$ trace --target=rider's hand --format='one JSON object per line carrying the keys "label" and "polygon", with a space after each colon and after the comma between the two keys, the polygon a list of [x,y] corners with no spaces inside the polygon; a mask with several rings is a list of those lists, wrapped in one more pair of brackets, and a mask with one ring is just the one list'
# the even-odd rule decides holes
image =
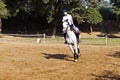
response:
{"label": "rider's hand", "polygon": [[68,19],[66,19],[66,22],[68,22]]}
{"label": "rider's hand", "polygon": [[71,24],[70,27],[73,28],[73,24]]}

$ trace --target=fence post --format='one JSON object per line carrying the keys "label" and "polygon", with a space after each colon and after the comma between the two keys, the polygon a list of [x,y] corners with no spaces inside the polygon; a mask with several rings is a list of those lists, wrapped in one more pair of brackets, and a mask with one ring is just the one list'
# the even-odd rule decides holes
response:
{"label": "fence post", "polygon": [[35,42],[40,43],[41,41],[39,32],[37,35],[38,35],[37,41]]}
{"label": "fence post", "polygon": [[106,33],[105,38],[105,44],[107,47],[108,42],[108,38]]}
{"label": "fence post", "polygon": [[43,40],[44,44],[46,40],[45,37],[46,39],[46,34],[44,32],[43,36]]}
{"label": "fence post", "polygon": [[40,38],[37,38],[37,43],[40,43],[41,42]]}

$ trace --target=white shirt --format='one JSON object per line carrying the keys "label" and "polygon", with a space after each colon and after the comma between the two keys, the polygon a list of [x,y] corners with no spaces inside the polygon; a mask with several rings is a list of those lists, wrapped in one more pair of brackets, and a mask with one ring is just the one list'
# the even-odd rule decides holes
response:
{"label": "white shirt", "polygon": [[66,33],[66,29],[69,30],[70,30],[70,27],[68,27],[68,23],[67,22],[63,22],[63,32]]}
{"label": "white shirt", "polygon": [[68,20],[68,22],[70,25],[73,24],[73,20],[71,15],[70,14],[66,14],[68,15],[63,16],[62,22],[66,22],[64,21]]}

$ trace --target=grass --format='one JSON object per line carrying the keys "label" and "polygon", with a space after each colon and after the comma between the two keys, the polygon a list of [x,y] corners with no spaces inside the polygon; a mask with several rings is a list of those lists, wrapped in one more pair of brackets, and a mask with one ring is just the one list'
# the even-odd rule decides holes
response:
{"label": "grass", "polygon": [[[64,39],[62,37],[58,37],[56,38],[46,38],[45,40],[43,38],[39,38],[41,39],[41,42],[39,43],[44,43],[44,40],[46,42],[45,43],[64,43]],[[23,37],[25,38],[20,38],[18,42],[33,43],[36,43],[37,42],[37,38],[31,38],[33,37],[29,38],[31,37],[27,38]]]}
{"label": "grass", "polygon": [[[95,38],[90,37],[86,38],[81,38],[81,43],[79,44],[86,45],[105,45],[106,44],[105,39],[106,38],[99,38],[101,37]],[[13,37],[11,38],[6,38],[5,37],[4,42],[5,40],[8,41],[14,42],[27,43],[36,43],[37,39],[37,37]],[[64,44],[64,38],[62,37],[57,37],[55,38],[46,38],[45,43],[52,43],[56,44],[57,43]],[[114,45],[117,46],[115,45],[120,45],[120,38],[108,38],[108,44],[106,45]],[[41,43],[44,43],[44,39],[42,37],[41,39]]]}
{"label": "grass", "polygon": [[[86,44],[91,45],[106,45],[106,39],[104,38],[82,38],[81,40],[81,44],[85,44],[88,45]],[[120,38],[108,38],[107,41],[107,45],[120,45]]]}
{"label": "grass", "polygon": [[108,41],[108,45],[120,45],[120,38],[109,38]]}
{"label": "grass", "polygon": [[[81,44],[84,45],[106,45],[106,39],[104,38],[81,38]],[[63,44],[64,42],[64,38],[62,37],[58,37],[54,38],[46,38],[45,43],[59,43]],[[120,45],[120,38],[108,38],[108,42],[107,45]],[[21,42],[31,43],[35,43],[37,39],[38,38],[21,38]],[[41,43],[44,43],[44,39],[42,37],[41,39]]]}

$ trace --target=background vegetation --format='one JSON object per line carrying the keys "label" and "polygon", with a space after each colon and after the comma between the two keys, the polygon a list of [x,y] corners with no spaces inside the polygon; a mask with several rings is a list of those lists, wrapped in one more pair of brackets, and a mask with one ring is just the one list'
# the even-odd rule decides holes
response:
{"label": "background vegetation", "polygon": [[75,25],[82,31],[89,33],[90,33],[93,31],[99,31],[105,33],[116,33],[120,31],[120,1],[118,0],[110,0],[110,2],[109,2],[102,0],[11,0],[0,0],[0,22],[2,29],[2,33],[18,33],[22,34],[35,33],[47,33],[45,34],[54,36],[57,35],[61,35],[62,31],[62,20],[63,12],[61,11],[65,8],[68,8],[69,12],[73,16]]}

